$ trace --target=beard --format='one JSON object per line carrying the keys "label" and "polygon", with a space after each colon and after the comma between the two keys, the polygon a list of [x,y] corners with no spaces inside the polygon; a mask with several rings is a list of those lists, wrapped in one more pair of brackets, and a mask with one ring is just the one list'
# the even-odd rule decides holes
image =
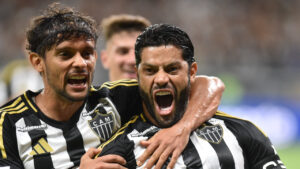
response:
{"label": "beard", "polygon": [[[166,120],[161,120],[157,117],[160,116],[155,114],[155,110],[154,99],[152,93],[151,95],[147,94],[144,90],[139,87],[140,94],[144,104],[145,105],[147,110],[151,117],[155,120],[158,125],[158,127],[165,128],[169,127],[175,124],[181,119],[185,112],[188,102],[190,87],[190,79],[188,79],[188,83],[186,87],[182,90],[180,91],[179,96],[175,87],[174,89],[175,91],[174,92],[175,98],[174,96],[175,102],[175,107],[172,114],[174,115],[170,118]],[[152,92],[152,88],[150,92],[151,94]]]}
{"label": "beard", "polygon": [[[74,97],[69,94],[68,93],[65,88],[65,86],[61,88],[56,85],[55,84],[54,80],[51,77],[50,73],[48,71],[44,71],[46,72],[46,77],[49,85],[57,94],[63,98],[64,98],[69,101],[74,102],[84,101],[87,97],[89,93],[91,86],[91,84],[88,84],[88,89],[85,95],[81,97]],[[93,80],[93,73],[95,72],[91,72],[91,76],[89,75],[90,79],[91,77],[91,83]],[[67,75],[64,80],[65,85],[67,83]],[[49,70],[49,69],[46,64],[47,70]]]}

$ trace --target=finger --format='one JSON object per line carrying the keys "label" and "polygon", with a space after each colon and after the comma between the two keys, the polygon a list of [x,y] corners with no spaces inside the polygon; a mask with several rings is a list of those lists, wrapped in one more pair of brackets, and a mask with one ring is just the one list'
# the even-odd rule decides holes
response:
{"label": "finger", "polygon": [[98,166],[98,168],[109,169],[125,169],[127,168],[117,163],[112,163],[100,162],[102,163],[97,163],[95,167],[97,168]]}
{"label": "finger", "polygon": [[144,141],[140,141],[140,145],[143,147],[148,147],[150,145],[150,141],[146,140]]}
{"label": "finger", "polygon": [[91,148],[89,149],[88,150],[82,157],[85,158],[91,158],[89,159],[96,157],[94,156],[101,152],[101,149]]}
{"label": "finger", "polygon": [[[162,168],[163,164],[166,162],[170,155],[171,157],[173,150],[174,149],[168,148],[167,149],[166,148],[160,156],[157,163],[156,162],[155,169],[159,169]],[[146,167],[148,164],[147,162],[147,164]]]}
{"label": "finger", "polygon": [[171,161],[169,163],[167,167],[167,169],[171,169],[174,168],[175,165],[180,155],[181,154],[177,151],[174,151],[172,155]]}
{"label": "finger", "polygon": [[154,143],[150,143],[147,148],[142,155],[138,158],[137,163],[138,166],[142,166],[147,159],[151,156],[158,146],[158,144],[153,142]]}
{"label": "finger", "polygon": [[160,145],[159,147],[155,149],[155,151],[151,156],[147,162],[145,168],[152,168],[152,166],[154,166],[157,161],[160,157],[162,153],[166,148],[168,146]]}
{"label": "finger", "polygon": [[126,165],[126,160],[122,157],[118,155],[114,155],[110,154],[111,155],[105,155],[98,158],[99,160],[99,161],[107,163],[117,163],[122,165]]}

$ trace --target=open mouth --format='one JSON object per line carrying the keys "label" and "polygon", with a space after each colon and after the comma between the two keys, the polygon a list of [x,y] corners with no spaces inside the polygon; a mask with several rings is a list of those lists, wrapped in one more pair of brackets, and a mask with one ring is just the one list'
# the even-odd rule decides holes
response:
{"label": "open mouth", "polygon": [[173,94],[169,91],[159,91],[155,93],[155,101],[157,105],[159,112],[161,115],[165,115],[169,114],[172,110],[173,106],[173,99],[174,101]]}
{"label": "open mouth", "polygon": [[87,82],[87,76],[83,75],[78,75],[74,76],[71,76],[67,79],[67,83],[72,85],[79,86],[85,85]]}

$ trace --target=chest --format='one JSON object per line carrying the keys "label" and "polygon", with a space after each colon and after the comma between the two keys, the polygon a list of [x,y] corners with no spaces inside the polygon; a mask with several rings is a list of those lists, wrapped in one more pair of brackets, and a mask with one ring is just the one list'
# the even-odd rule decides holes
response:
{"label": "chest", "polygon": [[69,168],[80,165],[79,164],[81,156],[90,148],[99,146],[103,142],[105,141],[119,128],[120,124],[118,117],[118,113],[112,106],[104,105],[102,102],[89,109],[85,108],[81,110],[79,117],[76,121],[63,125],[56,125],[46,120],[39,118],[36,116],[31,116],[22,118],[15,123],[16,131],[16,137],[19,155],[24,164],[25,168]]}
{"label": "chest", "polygon": [[[196,130],[190,135],[189,142],[177,161],[174,168],[203,168],[207,169],[226,168],[237,168],[241,169],[245,168],[245,160],[243,156],[243,151],[238,142],[235,135],[230,131],[222,121],[212,121],[212,125],[202,127]],[[135,147],[134,152],[136,159],[146,150],[138,144],[140,140],[147,140],[147,137],[131,137],[138,135],[135,133],[131,133],[127,137],[135,143]],[[165,163],[165,168],[167,165]]]}

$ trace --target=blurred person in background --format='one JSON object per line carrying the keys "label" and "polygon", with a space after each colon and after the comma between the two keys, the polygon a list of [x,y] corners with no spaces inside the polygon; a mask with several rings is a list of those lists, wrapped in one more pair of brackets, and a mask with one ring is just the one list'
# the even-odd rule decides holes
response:
{"label": "blurred person in background", "polygon": [[136,79],[136,75],[134,67],[135,67],[135,60],[134,47],[136,40],[137,36],[147,27],[151,24],[149,20],[141,16],[135,15],[123,14],[118,15],[112,15],[108,17],[103,19],[101,23],[102,33],[105,39],[105,48],[101,52],[101,59],[103,67],[109,71],[109,80],[113,81],[123,79]]}
{"label": "blurred person in background", "polygon": [[0,104],[2,104],[7,101],[23,93],[27,90],[37,91],[38,90],[43,88],[43,83],[41,77],[32,67],[28,60],[24,59],[17,59],[19,60],[14,60],[7,64],[2,70],[0,76],[1,81],[2,79],[3,85],[4,87],[5,85],[5,91],[1,92]]}
{"label": "blurred person in background", "polygon": [[[125,80],[117,82],[109,82],[97,87],[91,86],[97,57],[96,46],[98,35],[97,24],[95,20],[68,7],[53,4],[41,15],[33,18],[30,27],[27,31],[27,49],[29,53],[29,60],[33,67],[42,77],[44,88],[36,92],[29,90],[0,107],[0,167],[13,169],[18,168],[42,169],[53,168],[73,168],[83,164],[91,163],[92,167],[117,168],[124,168],[126,161],[119,156],[109,155],[95,159],[91,158],[99,152],[94,148],[106,140],[123,124],[133,115],[143,111],[136,80]],[[191,130],[213,115],[219,104],[224,87],[222,82],[207,78],[198,78],[198,84],[192,86],[194,93],[190,96],[191,100],[186,115],[182,120],[172,127],[156,134],[150,142],[144,157],[146,159],[151,156],[147,164],[150,168],[158,159],[158,163],[163,163],[170,154],[174,163],[186,144]],[[80,159],[84,153],[88,158]]]}
{"label": "blurred person in background", "polygon": [[[190,85],[194,83],[198,66],[194,58],[194,47],[188,35],[183,31],[175,26],[164,24],[157,24],[147,28],[137,39],[135,48],[137,73],[140,93],[143,101],[143,112],[139,115],[134,116],[131,121],[125,124],[111,139],[100,146],[102,150],[99,156],[110,154],[115,154],[120,155],[125,158],[127,162],[126,167],[131,168],[143,168],[146,166],[140,166],[136,159],[146,150],[138,144],[142,140],[146,140],[150,138],[157,132],[164,128],[171,127],[182,118],[189,100]],[[281,161],[268,137],[259,129],[249,121],[240,119],[218,111],[214,116],[199,127],[194,129],[190,136],[188,145],[184,150],[176,162],[174,168],[213,169],[241,169],[245,168],[258,169],[284,169],[286,168]],[[161,168],[167,168],[168,162]]]}

